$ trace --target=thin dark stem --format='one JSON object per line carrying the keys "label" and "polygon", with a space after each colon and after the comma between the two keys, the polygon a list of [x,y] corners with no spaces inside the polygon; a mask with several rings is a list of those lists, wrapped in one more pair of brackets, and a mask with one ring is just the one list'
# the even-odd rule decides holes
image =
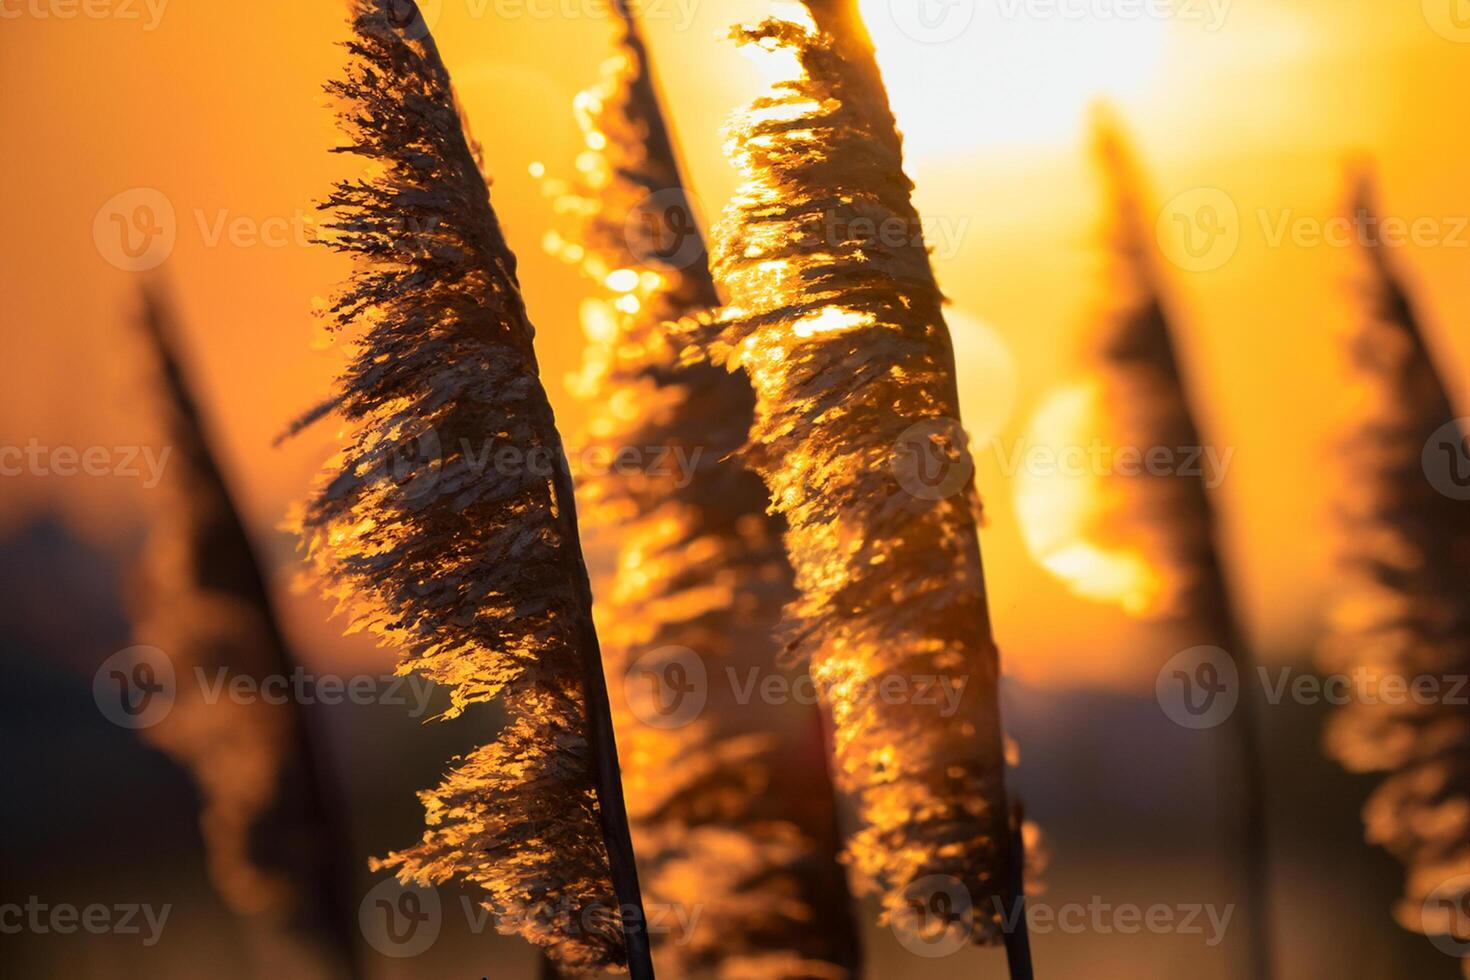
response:
{"label": "thin dark stem", "polygon": [[[654,980],[651,950],[622,787],[621,776],[599,641],[591,617],[593,598],[590,581],[581,547],[573,484],[565,464],[555,468],[552,490],[564,524],[565,538],[576,561],[574,572],[579,608],[585,612],[579,639],[584,681],[585,715],[599,817],[615,895],[618,901],[631,980]],[[487,229],[499,246],[499,254],[512,256],[497,222]],[[535,351],[529,340],[533,333],[528,324],[518,335],[525,338],[525,353],[531,365],[536,365]],[[422,41],[435,65],[443,65],[431,35]],[[473,158],[467,139],[462,133],[460,151]],[[506,270],[518,289],[519,284],[513,264]],[[524,320],[526,315],[522,307],[515,312]]]}
{"label": "thin dark stem", "polygon": [[1008,897],[1007,907],[1015,920],[1015,928],[1004,930],[1004,941],[1009,972],[1012,980],[1034,980],[1026,907],[1024,877],[1026,860],[1023,833],[1023,809],[1018,805],[1013,811],[1011,834]]}
{"label": "thin dark stem", "polygon": [[[614,888],[619,904],[631,980],[654,980],[651,949],[624,797],[615,737],[599,641],[590,619],[593,597],[585,560],[578,545],[574,550],[576,555],[575,584],[582,609],[588,610],[580,641],[585,684],[584,695],[589,745],[593,754],[593,778],[598,801],[598,809]],[[580,542],[574,491],[569,471],[565,465],[557,466],[553,481],[553,491],[564,522],[568,541]]]}

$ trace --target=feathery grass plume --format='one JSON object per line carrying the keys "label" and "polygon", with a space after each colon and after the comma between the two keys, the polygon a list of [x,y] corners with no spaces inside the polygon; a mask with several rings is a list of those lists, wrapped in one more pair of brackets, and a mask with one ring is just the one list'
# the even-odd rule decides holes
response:
{"label": "feathery grass plume", "polygon": [[[1363,810],[1368,839],[1392,852],[1407,868],[1405,891],[1395,909],[1404,928],[1469,941],[1463,910],[1470,899],[1470,709],[1450,698],[1377,697],[1376,687],[1394,677],[1413,685],[1431,677],[1443,695],[1470,672],[1470,502],[1447,495],[1426,477],[1433,454],[1451,453],[1450,466],[1462,465],[1470,433],[1455,425],[1456,415],[1426,345],[1419,319],[1383,244],[1364,237],[1363,316],[1348,340],[1354,377],[1352,426],[1340,448],[1345,469],[1340,506],[1345,586],[1331,613],[1331,633],[1320,649],[1323,670],[1367,677],[1374,693],[1339,709],[1327,727],[1328,752],[1350,771],[1388,773]],[[1372,235],[1372,181],[1365,172],[1356,178],[1354,216],[1364,236]]]}
{"label": "feathery grass plume", "polygon": [[[755,401],[746,377],[709,365],[679,366],[679,354],[662,323],[713,308],[717,297],[636,26],[625,13],[621,51],[606,65],[601,83],[578,96],[576,105],[587,141],[576,186],[547,182],[559,209],[577,215],[575,241],[552,244],[601,288],[582,308],[589,344],[576,390],[591,403],[593,420],[584,445],[611,460],[632,449],[640,462],[593,473],[580,488],[589,526],[617,542],[616,567],[599,584],[599,624],[611,677],[628,677],[633,689],[613,701],[633,831],[646,897],[656,907],[700,914],[690,930],[653,937],[660,976],[786,980],[856,977],[859,959],[819,713],[810,704],[742,700],[730,678],[767,678],[777,661],[773,631],[793,591],[778,518],[766,514],[767,493],[760,478],[731,457],[747,439]],[[661,671],[708,679],[697,693],[663,701]],[[682,697],[704,699],[696,717],[684,717]]]}
{"label": "feathery grass plume", "polygon": [[257,683],[291,676],[294,669],[249,538],[212,453],[200,412],[185,377],[174,316],[159,287],[144,288],[142,324],[159,372],[171,454],[168,474],[135,586],[134,642],[160,648],[170,659],[177,677],[173,707],[160,723],[140,731],[143,738],[183,764],[198,782],[202,799],[201,823],[211,879],[228,906],[257,929],[261,971],[284,977],[344,977],[352,972],[356,930],[350,900],[351,869],[345,855],[349,843],[305,718],[296,703],[245,702],[225,696],[209,703],[202,684],[247,677]]}
{"label": "feathery grass plume", "polygon": [[501,932],[522,934],[571,974],[627,967],[634,978],[652,977],[585,566],[582,560],[570,477],[537,364],[512,254],[500,230],[474,144],[468,138],[446,69],[412,2],[355,0],[346,75],[327,87],[343,104],[339,117],[352,142],[342,149],[372,162],[365,176],[341,182],[324,204],[331,247],[357,257],[356,271],[329,311],[336,329],[357,335],[357,353],[339,383],[340,410],[352,429],[351,442],[300,519],[309,554],[357,629],[368,629],[401,654],[400,671],[417,671],[450,689],[449,717],[498,696],[508,720],[496,740],[468,755],[436,789],[422,793],[428,827],[420,843],[375,864],[424,885],[456,880],[479,886]]}
{"label": "feathery grass plume", "polygon": [[[901,146],[862,25],[849,5],[810,4],[813,14],[842,34],[821,33],[797,9],[734,32],[738,41],[794,54],[802,71],[747,108],[728,145],[744,180],[716,230],[715,276],[729,291],[729,305],[720,316],[685,323],[692,358],[705,355],[751,376],[757,414],[743,455],[768,484],[773,509],[788,521],[786,544],[799,589],[783,627],[791,656],[809,663],[819,696],[832,717],[837,782],[856,804],[860,824],[847,841],[847,854],[864,889],[881,894],[885,921],[910,908],[947,875],[967,892],[971,905],[966,921],[928,921],[990,944],[1003,938],[1001,911],[1012,912],[1021,850],[1004,789],[1006,754],[998,707],[999,657],[991,635],[977,534],[979,507],[959,412],[952,347],[901,157]],[[952,713],[900,692],[904,685],[934,677],[960,695]],[[1025,960],[1018,932],[1012,955]]]}
{"label": "feathery grass plume", "polygon": [[[1250,972],[1253,977],[1270,978],[1273,970],[1263,761],[1250,681],[1255,664],[1236,619],[1217,546],[1218,530],[1202,469],[1189,473],[1138,473],[1109,479],[1108,505],[1098,519],[1114,536],[1144,543],[1144,555],[1163,583],[1159,596],[1140,615],[1184,630],[1192,645],[1217,645],[1232,658],[1245,688],[1226,726],[1231,744],[1231,789],[1240,855],[1237,871],[1248,907]],[[1151,255],[1151,237],[1143,223],[1142,181],[1119,127],[1108,111],[1100,108],[1095,119],[1094,148],[1107,199],[1108,270],[1103,278],[1113,298],[1099,319],[1091,350],[1099,385],[1099,413],[1110,427],[1109,444],[1118,447],[1185,449],[1204,448],[1177,358]]]}

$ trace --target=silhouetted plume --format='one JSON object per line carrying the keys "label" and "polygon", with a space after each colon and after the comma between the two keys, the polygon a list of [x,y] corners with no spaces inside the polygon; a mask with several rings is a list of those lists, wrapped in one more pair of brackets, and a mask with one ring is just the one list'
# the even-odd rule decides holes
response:
{"label": "silhouetted plume", "polygon": [[[715,274],[730,296],[723,313],[683,324],[696,350],[751,376],[757,413],[744,456],[768,483],[773,508],[788,522],[786,543],[800,596],[787,607],[785,631],[793,657],[809,664],[820,699],[832,716],[837,782],[856,802],[859,820],[846,852],[864,888],[881,894],[885,917],[908,914],[934,876],[952,876],[973,900],[969,922],[926,919],[930,928],[964,930],[980,943],[1000,941],[1019,862],[1005,789],[1005,751],[998,706],[999,657],[991,636],[977,534],[978,504],[959,412],[952,347],[901,160],[900,143],[865,32],[850,4],[809,4],[813,13],[841,34],[822,34],[792,15],[735,30],[741,42],[793,52],[804,71],[753,103],[734,127],[731,149],[744,180],[716,230]],[[952,715],[914,698],[883,696],[884,687],[926,675],[964,686]],[[933,486],[921,480],[930,465],[941,475]],[[956,471],[955,485],[934,490]]]}
{"label": "silhouetted plume", "polygon": [[[1466,940],[1464,909],[1470,898],[1470,708],[1452,694],[1470,671],[1470,502],[1445,494],[1426,477],[1433,453],[1449,453],[1451,467],[1462,464],[1470,436],[1457,416],[1426,347],[1420,320],[1383,244],[1371,238],[1374,207],[1371,179],[1366,172],[1355,177],[1353,213],[1363,234],[1362,316],[1349,338],[1354,412],[1340,450],[1345,469],[1341,498],[1343,590],[1331,612],[1331,634],[1319,653],[1324,670],[1364,679],[1366,696],[1337,710],[1325,738],[1329,752],[1350,771],[1388,773],[1363,809],[1367,838],[1393,853],[1407,868],[1406,884],[1395,915],[1404,928]],[[1437,683],[1438,696],[1395,698],[1377,687],[1387,679],[1401,679],[1411,691],[1427,677]]]}
{"label": "silhouetted plume", "polygon": [[159,289],[144,289],[142,323],[162,380],[162,408],[172,453],[135,586],[134,642],[159,648],[171,659],[177,683],[173,707],[160,723],[139,731],[142,737],[186,766],[199,785],[202,802],[201,822],[211,879],[229,907],[249,920],[259,933],[260,972],[283,977],[339,977],[351,974],[356,927],[350,902],[351,872],[344,855],[349,844],[299,704],[242,701],[223,695],[210,704],[205,692],[222,678],[290,678],[294,669],[246,531],[212,453],[200,413],[180,363],[178,329]]}
{"label": "silhouetted plume", "polygon": [[327,87],[342,103],[339,119],[353,141],[341,150],[370,160],[364,177],[340,182],[325,204],[330,246],[358,258],[352,278],[328,310],[336,329],[353,332],[359,350],[338,385],[351,440],[301,517],[309,554],[357,629],[368,629],[401,654],[401,670],[418,672],[450,689],[450,717],[498,696],[509,718],[498,739],[464,758],[437,789],[422,793],[428,827],[420,843],[377,863],[421,884],[454,881],[478,885],[502,932],[521,934],[572,974],[627,966],[634,978],[652,977],[605,689],[569,475],[538,367],[513,259],[496,219],[474,145],[469,141],[445,67],[412,2],[356,0],[346,75]]}
{"label": "silhouetted plume", "polygon": [[[1177,627],[1192,645],[1217,645],[1234,660],[1243,687],[1237,709],[1226,723],[1232,742],[1228,798],[1234,805],[1240,853],[1236,866],[1249,917],[1250,975],[1266,980],[1273,972],[1263,761],[1253,695],[1254,659],[1238,624],[1218,550],[1219,529],[1204,480],[1211,474],[1186,472],[1109,474],[1108,505],[1097,517],[1098,534],[1139,546],[1162,582],[1161,593],[1141,615]],[[1089,346],[1100,394],[1099,408],[1111,446],[1178,450],[1203,446],[1173,344],[1173,329],[1164,309],[1153,259],[1152,236],[1144,224],[1143,183],[1119,127],[1108,111],[1100,108],[1095,118],[1094,149],[1105,190],[1105,238],[1109,252],[1104,277],[1109,295]]]}
{"label": "silhouetted plume", "polygon": [[[767,495],[760,478],[729,457],[745,442],[755,401],[746,377],[708,365],[681,367],[664,322],[714,307],[716,295],[636,26],[628,18],[619,54],[606,65],[602,82],[575,101],[589,147],[580,157],[581,178],[557,198],[557,207],[578,216],[575,238],[557,249],[601,288],[582,308],[589,344],[576,390],[591,403],[593,421],[583,447],[612,459],[631,448],[639,461],[590,474],[580,489],[590,525],[617,542],[616,569],[599,583],[599,620],[610,676],[629,680],[625,698],[613,697],[642,882],[653,907],[698,914],[691,930],[653,935],[655,959],[662,977],[715,976],[732,980],[794,980],[856,977],[858,954],[819,717],[814,706],[740,699],[731,678],[769,677],[777,660],[773,631],[793,591],[778,518],[765,515]],[[696,693],[662,690],[666,670],[699,686]]]}

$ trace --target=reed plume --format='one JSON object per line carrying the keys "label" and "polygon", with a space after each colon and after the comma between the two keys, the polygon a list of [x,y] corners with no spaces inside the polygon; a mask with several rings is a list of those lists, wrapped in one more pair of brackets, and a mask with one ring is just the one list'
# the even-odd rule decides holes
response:
{"label": "reed plume", "polygon": [[353,333],[357,350],[338,386],[339,408],[351,428],[350,442],[300,519],[309,555],[357,629],[368,629],[401,654],[400,670],[417,672],[449,688],[449,717],[497,697],[508,718],[497,738],[460,761],[436,789],[422,793],[428,827],[420,843],[376,863],[422,885],[453,881],[479,886],[500,930],[535,942],[568,974],[627,968],[636,979],[652,975],[571,483],[538,366],[512,255],[491,206],[477,148],[468,137],[445,66],[413,3],[402,0],[355,0],[346,75],[328,85],[351,143],[340,149],[371,161],[365,176],[340,182],[323,206],[330,246],[357,258],[356,271],[328,309],[335,330]]}
{"label": "reed plume", "polygon": [[349,842],[307,721],[298,704],[206,696],[207,685],[244,677],[259,685],[290,677],[295,670],[243,522],[210,447],[206,427],[179,354],[179,329],[159,287],[144,288],[142,324],[162,385],[161,407],[172,451],[164,493],[154,517],[135,586],[134,642],[159,648],[171,659],[177,683],[172,708],[160,723],[141,730],[142,737],[189,769],[200,790],[202,829],[211,881],[229,908],[247,920],[257,941],[260,971],[283,977],[346,977],[355,960],[355,925],[349,899],[351,874],[345,855]]}
{"label": "reed plume", "polygon": [[[1470,673],[1470,501],[1447,494],[1425,477],[1432,455],[1448,450],[1459,465],[1469,443],[1427,349],[1419,316],[1383,244],[1372,240],[1373,193],[1369,176],[1362,174],[1354,190],[1354,218],[1363,229],[1362,315],[1349,339],[1353,404],[1352,423],[1339,448],[1344,469],[1341,501],[1343,590],[1330,612],[1330,636],[1320,647],[1322,669],[1364,679],[1364,697],[1337,710],[1327,727],[1326,748],[1349,771],[1387,773],[1363,809],[1367,839],[1394,854],[1406,867],[1406,883],[1394,914],[1406,929],[1470,941],[1464,910],[1470,900],[1470,711],[1455,693]],[[1384,697],[1384,682],[1397,678],[1411,686],[1432,680],[1439,697]]]}
{"label": "reed plume", "polygon": [[[865,32],[851,3],[810,3],[810,13],[833,33],[817,29],[797,11],[734,31],[738,41],[794,54],[803,71],[754,102],[735,123],[729,147],[744,180],[716,229],[715,274],[730,296],[721,315],[684,323],[697,355],[749,373],[756,397],[755,420],[743,456],[768,484],[772,508],[787,520],[786,545],[799,595],[787,608],[784,634],[791,657],[809,666],[821,701],[832,717],[837,783],[856,803],[860,824],[847,840],[847,855],[864,890],[881,894],[886,922],[942,879],[956,880],[971,900],[965,921],[942,923],[984,944],[1001,940],[1006,902],[1019,902],[1020,850],[1005,789],[1005,755],[998,705],[999,657],[991,635],[977,534],[979,508],[959,413],[952,348],[901,156],[901,145]],[[939,678],[962,694],[952,715],[895,691],[919,677]],[[1012,954],[1025,960],[1018,931]]]}
{"label": "reed plume", "polygon": [[[1255,676],[1254,659],[1238,624],[1217,545],[1220,529],[1204,482],[1224,474],[1178,471],[1109,474],[1115,484],[1097,523],[1117,538],[1141,543],[1150,567],[1162,580],[1159,593],[1141,614],[1148,619],[1175,627],[1194,645],[1217,645],[1233,660],[1244,686],[1235,711],[1223,725],[1232,742],[1229,793],[1238,835],[1240,888],[1248,903],[1250,975],[1268,979],[1273,972],[1263,758],[1250,679]],[[1116,447],[1134,447],[1146,454],[1157,446],[1172,452],[1202,450],[1204,446],[1174,347],[1174,329],[1165,311],[1144,218],[1142,179],[1115,121],[1106,110],[1098,112],[1093,146],[1106,194],[1108,265],[1104,278],[1112,296],[1098,321],[1090,352],[1099,386],[1099,412],[1110,427],[1109,442]]]}
{"label": "reed plume", "polygon": [[[770,676],[777,655],[772,633],[793,590],[778,518],[765,513],[767,495],[760,478],[731,457],[747,439],[755,401],[746,377],[705,364],[684,367],[663,323],[715,307],[715,290],[637,26],[622,8],[624,35],[599,84],[578,96],[576,106],[586,142],[576,186],[548,182],[559,209],[576,215],[576,239],[555,246],[600,288],[582,309],[589,345],[576,388],[593,410],[584,448],[611,461],[632,450],[639,462],[592,473],[580,488],[590,529],[616,541],[616,567],[598,585],[601,632],[610,676],[629,678],[628,699],[614,697],[614,719],[628,769],[624,781],[645,893],[652,907],[701,913],[690,934],[653,936],[655,961],[662,977],[714,976],[736,980],[856,977],[858,952],[817,708],[739,699],[737,678]],[[655,702],[645,696],[664,670],[689,671],[705,680],[686,718],[681,702]]]}

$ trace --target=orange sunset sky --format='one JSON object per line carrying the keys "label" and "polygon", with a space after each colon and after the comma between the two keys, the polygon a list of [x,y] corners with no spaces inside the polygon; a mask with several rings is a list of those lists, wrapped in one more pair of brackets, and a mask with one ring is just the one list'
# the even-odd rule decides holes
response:
{"label": "orange sunset sky", "polygon": [[[1267,655],[1298,656],[1310,641],[1330,587],[1333,412],[1345,399],[1340,334],[1351,322],[1352,249],[1271,240],[1281,221],[1322,221],[1344,206],[1342,162],[1360,152],[1375,160],[1386,215],[1434,219],[1444,241],[1406,245],[1396,253],[1425,315],[1436,355],[1462,410],[1470,411],[1470,231],[1459,216],[1470,216],[1470,28],[1451,18],[1456,0],[1180,0],[1175,15],[1079,20],[1014,0],[981,4],[970,31],[948,44],[922,44],[898,28],[886,0],[864,3],[902,131],[942,285],[953,299],[963,390],[990,521],[982,539],[1006,667],[1020,677],[1151,685],[1156,665],[1099,636],[1128,634],[1118,609],[1074,597],[1028,553],[1017,523],[1014,476],[1003,471],[991,437],[1012,454],[1038,408],[1078,371],[1077,344],[1099,295],[1099,194],[1085,146],[1088,105],[1108,96],[1133,135],[1157,205],[1198,187],[1221,190],[1238,211],[1236,253],[1216,269],[1163,268],[1206,440],[1235,451],[1219,493],[1233,578],[1256,642]],[[340,64],[345,13],[337,2],[186,0],[99,4],[111,16],[63,18],[65,3],[0,0],[3,157],[3,358],[11,373],[0,391],[0,445],[158,445],[148,374],[131,327],[139,275],[114,267],[93,228],[109,199],[132,188],[152,188],[173,206],[176,243],[160,270],[180,303],[201,394],[238,496],[285,589],[293,575],[292,542],[276,529],[289,503],[301,497],[336,441],[331,421],[275,451],[268,444],[294,413],[322,399],[342,361],[311,311],[344,275],[345,261],[305,241],[313,202],[357,162],[327,152],[338,140],[320,89]],[[589,287],[541,248],[555,217],[530,168],[570,173],[580,142],[570,103],[609,53],[613,26],[590,0],[505,5],[495,0],[446,0],[425,6],[495,178],[493,200],[517,252],[548,386],[569,443],[585,417],[562,383],[581,358],[577,306]],[[724,119],[773,76],[723,38],[729,26],[768,9],[756,0],[669,0],[648,8],[647,28],[676,133],[706,220],[714,218],[735,185],[721,148]],[[150,493],[136,479],[5,477],[0,525],[56,508],[87,535],[121,550],[135,539]],[[290,599],[289,618],[310,659],[358,655],[313,595]],[[1062,12],[1114,7],[1059,0]]]}

